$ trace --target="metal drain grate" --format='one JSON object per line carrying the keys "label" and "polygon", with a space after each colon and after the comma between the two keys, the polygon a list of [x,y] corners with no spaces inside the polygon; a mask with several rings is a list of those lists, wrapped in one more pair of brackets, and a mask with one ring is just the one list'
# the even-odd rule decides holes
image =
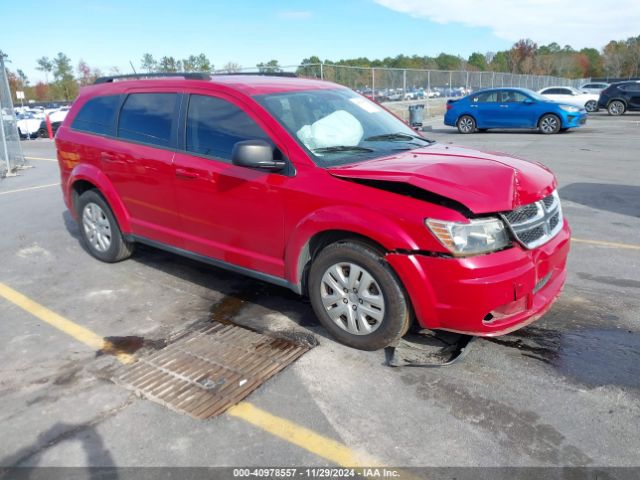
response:
{"label": "metal drain grate", "polygon": [[152,355],[140,358],[135,364],[121,368],[114,377],[115,382],[135,391],[153,401],[196,418],[203,419],[218,415],[241,400],[267,380],[293,362],[310,349],[285,340],[257,333],[238,326],[215,323],[203,330],[190,334]]}

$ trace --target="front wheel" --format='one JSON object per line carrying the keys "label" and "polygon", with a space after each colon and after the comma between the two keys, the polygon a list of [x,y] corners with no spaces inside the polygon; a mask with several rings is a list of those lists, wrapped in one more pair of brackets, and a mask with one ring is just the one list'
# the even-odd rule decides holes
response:
{"label": "front wheel", "polygon": [[595,112],[598,110],[598,106],[596,101],[594,100],[589,100],[585,105],[585,107],[586,111],[590,113]]}
{"label": "front wheel", "polygon": [[624,103],[620,101],[616,100],[610,103],[607,108],[609,115],[615,116],[619,116],[625,113],[626,108]]}
{"label": "front wheel", "polygon": [[561,123],[560,118],[555,115],[551,114],[546,114],[541,117],[538,124],[539,131],[544,134],[554,134],[559,132],[562,127]]}
{"label": "front wheel", "polygon": [[313,309],[322,325],[340,342],[351,347],[363,350],[375,350],[391,345],[405,334],[410,326],[411,310],[402,285],[392,269],[380,254],[368,246],[354,241],[346,241],[332,244],[323,249],[312,263],[309,275],[309,295]]}
{"label": "front wheel", "polygon": [[473,117],[467,115],[463,115],[458,119],[457,124],[457,128],[460,133],[465,134],[469,134],[475,132],[476,128],[476,123]]}

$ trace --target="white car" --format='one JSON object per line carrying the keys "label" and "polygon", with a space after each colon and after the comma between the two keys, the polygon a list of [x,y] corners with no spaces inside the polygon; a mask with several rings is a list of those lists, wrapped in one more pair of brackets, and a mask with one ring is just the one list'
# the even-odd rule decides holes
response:
{"label": "white car", "polygon": [[32,138],[36,138],[41,124],[42,120],[36,117],[30,113],[23,113],[18,115],[17,116],[17,125],[18,131],[20,138],[26,139],[28,137]]}
{"label": "white car", "polygon": [[586,93],[599,94],[605,89],[609,86],[609,83],[601,82],[591,82],[593,83],[588,83],[581,86],[579,90]]}
{"label": "white car", "polygon": [[538,91],[538,93],[551,100],[577,106],[581,108],[585,108],[587,112],[594,112],[598,110],[598,104],[599,94],[585,93],[573,87],[559,86],[553,86],[544,88]]}
{"label": "white car", "polygon": [[69,109],[64,107],[50,113],[49,114],[49,118],[52,123],[55,122],[63,122],[66,117],[68,113]]}

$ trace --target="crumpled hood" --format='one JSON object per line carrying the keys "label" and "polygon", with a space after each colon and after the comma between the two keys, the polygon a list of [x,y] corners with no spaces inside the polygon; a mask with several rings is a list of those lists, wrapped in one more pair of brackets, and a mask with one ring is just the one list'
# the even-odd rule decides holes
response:
{"label": "crumpled hood", "polygon": [[428,147],[399,153],[395,155],[354,164],[328,168],[329,173],[337,177],[356,179],[398,182],[407,183],[424,190],[459,202],[476,214],[504,211],[508,211],[522,205],[534,202],[550,194],[556,187],[555,177],[548,169],[540,164],[498,153],[484,152],[468,148],[435,144]]}

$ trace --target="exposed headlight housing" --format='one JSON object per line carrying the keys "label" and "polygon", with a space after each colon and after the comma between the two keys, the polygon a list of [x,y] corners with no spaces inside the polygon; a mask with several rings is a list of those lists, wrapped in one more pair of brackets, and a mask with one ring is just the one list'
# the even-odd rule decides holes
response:
{"label": "exposed headlight housing", "polygon": [[580,111],[580,108],[575,106],[569,105],[560,105],[560,108],[565,111],[574,113]]}
{"label": "exposed headlight housing", "polygon": [[494,217],[471,220],[467,223],[451,222],[432,219],[426,219],[425,224],[438,240],[455,256],[466,256],[482,254],[502,249],[510,245],[509,235],[502,220]]}

